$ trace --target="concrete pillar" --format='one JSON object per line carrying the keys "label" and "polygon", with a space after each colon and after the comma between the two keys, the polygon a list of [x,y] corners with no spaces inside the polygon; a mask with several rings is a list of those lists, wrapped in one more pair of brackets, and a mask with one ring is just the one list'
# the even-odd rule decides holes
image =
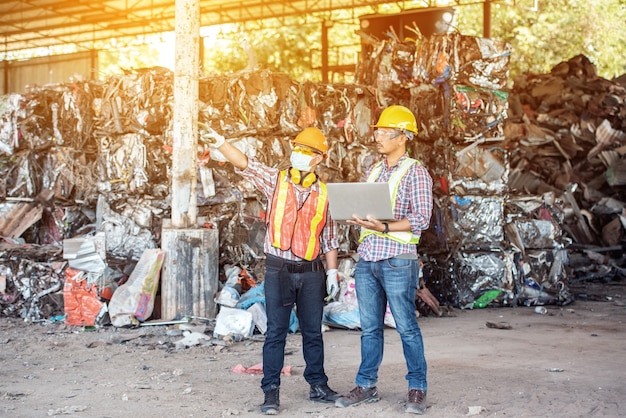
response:
{"label": "concrete pillar", "polygon": [[217,229],[198,228],[174,229],[166,219],[163,226],[161,241],[161,248],[166,254],[162,268],[161,297],[161,318],[165,320],[180,319],[186,316],[195,316],[207,318],[216,318],[217,308],[214,298],[218,288],[219,234]]}
{"label": "concrete pillar", "polygon": [[173,137],[172,188],[172,220],[164,220],[161,239],[161,248],[166,253],[162,269],[161,294],[161,318],[167,320],[179,319],[188,315],[212,318],[216,316],[216,307],[213,301],[218,286],[218,264],[219,242],[217,229],[198,228],[197,208],[197,131],[199,76],[199,41],[200,9],[198,0],[176,0],[175,13],[175,53]]}
{"label": "concrete pillar", "polygon": [[197,183],[197,134],[199,68],[199,0],[176,0],[175,19],[175,64],[174,87],[174,105],[172,134],[173,139],[172,184],[172,223],[175,228],[195,227],[197,223],[197,195],[196,191]]}

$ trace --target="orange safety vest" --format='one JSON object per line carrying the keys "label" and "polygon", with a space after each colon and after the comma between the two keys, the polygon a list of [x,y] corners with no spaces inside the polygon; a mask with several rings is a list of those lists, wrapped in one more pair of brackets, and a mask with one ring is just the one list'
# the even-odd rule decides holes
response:
{"label": "orange safety vest", "polygon": [[316,258],[320,251],[320,242],[319,238],[326,223],[327,206],[328,199],[326,186],[323,182],[319,182],[320,190],[313,190],[299,210],[293,184],[288,180],[287,171],[283,169],[280,173],[278,183],[273,196],[271,210],[267,212],[266,221],[272,245],[284,251],[290,250],[295,255],[303,259],[310,261]]}

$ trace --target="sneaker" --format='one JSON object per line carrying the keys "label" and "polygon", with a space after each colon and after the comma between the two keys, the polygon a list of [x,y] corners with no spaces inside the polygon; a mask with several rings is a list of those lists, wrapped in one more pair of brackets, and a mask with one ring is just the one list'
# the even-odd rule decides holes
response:
{"label": "sneaker", "polygon": [[357,386],[349,392],[346,396],[341,397],[335,401],[335,407],[342,407],[355,406],[364,402],[370,403],[372,402],[376,402],[380,399],[378,395],[376,387],[366,388],[359,386]]}
{"label": "sneaker", "polygon": [[309,396],[311,401],[317,402],[334,403],[340,396],[338,393],[329,388],[327,384],[323,384],[321,385],[311,385],[310,394]]}
{"label": "sneaker", "polygon": [[413,389],[408,392],[408,401],[405,407],[405,412],[410,413],[419,414],[423,414],[427,410],[426,402],[426,398],[427,392],[422,390]]}
{"label": "sneaker", "polygon": [[263,393],[265,396],[263,405],[261,407],[261,412],[266,415],[277,415],[279,411],[279,388],[274,388],[276,389],[271,389]]}

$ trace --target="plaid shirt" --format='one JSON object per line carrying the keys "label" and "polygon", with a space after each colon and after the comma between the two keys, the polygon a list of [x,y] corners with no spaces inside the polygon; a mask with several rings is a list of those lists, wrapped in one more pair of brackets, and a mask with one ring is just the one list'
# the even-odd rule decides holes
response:
{"label": "plaid shirt", "polygon": [[[271,210],[272,205],[272,201],[279,177],[279,171],[277,168],[267,167],[255,159],[249,157],[247,169],[241,170],[235,169],[236,172],[242,175],[245,179],[249,181],[267,197],[267,210]],[[330,211],[327,211],[326,223],[322,231],[320,238],[320,251],[323,253],[339,248],[337,228],[336,224],[330,215]],[[269,232],[266,230],[264,245],[264,249],[265,253],[293,261],[302,261],[302,259],[294,255],[290,250],[284,251],[272,246]],[[320,191],[319,180],[309,188],[301,190],[298,187],[294,187],[295,194],[298,206],[301,207],[310,195],[312,190]]]}
{"label": "plaid shirt", "polygon": [[[394,205],[394,216],[398,221],[408,217],[411,227],[411,232],[418,236],[429,227],[433,206],[432,188],[433,184],[432,178],[425,167],[420,163],[412,165],[401,180]],[[417,254],[417,246],[413,244],[403,244],[391,239],[372,234],[367,236],[357,249],[360,257],[367,261],[379,261],[403,254]],[[393,167],[388,167],[386,157],[382,164],[382,169],[375,182],[388,182],[391,176],[408,156],[406,153]]]}

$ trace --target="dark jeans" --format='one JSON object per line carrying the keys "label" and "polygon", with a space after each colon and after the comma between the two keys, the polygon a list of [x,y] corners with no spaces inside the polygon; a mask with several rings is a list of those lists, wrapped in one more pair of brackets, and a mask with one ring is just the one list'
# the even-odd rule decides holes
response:
{"label": "dark jeans", "polygon": [[[267,318],[267,331],[263,351],[263,377],[261,383],[261,387],[264,392],[280,386],[280,376],[284,363],[284,355],[286,339],[289,329],[291,312],[295,303],[302,338],[303,354],[306,365],[303,376],[310,385],[327,383],[328,379],[324,370],[324,347],[322,335],[322,321],[325,293],[325,270],[312,271],[300,273],[288,273],[285,266],[279,268],[268,263],[265,270],[265,294]],[[288,287],[288,293],[281,292],[281,276]],[[284,300],[287,295],[290,300]]]}

